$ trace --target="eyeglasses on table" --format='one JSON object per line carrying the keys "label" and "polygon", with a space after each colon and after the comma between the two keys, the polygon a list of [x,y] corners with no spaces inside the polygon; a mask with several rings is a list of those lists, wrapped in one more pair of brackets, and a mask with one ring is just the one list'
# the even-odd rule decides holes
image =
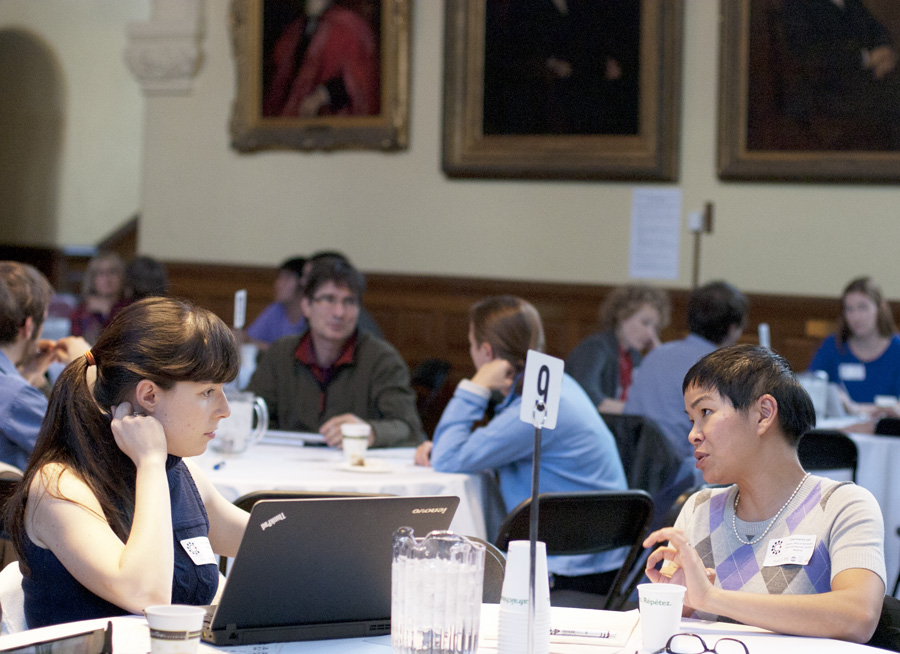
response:
{"label": "eyeglasses on table", "polygon": [[670,637],[666,644],[664,651],[668,654],[703,654],[709,652],[716,654],[750,654],[746,644],[737,639],[728,637],[719,639],[711,648],[698,634],[680,633]]}

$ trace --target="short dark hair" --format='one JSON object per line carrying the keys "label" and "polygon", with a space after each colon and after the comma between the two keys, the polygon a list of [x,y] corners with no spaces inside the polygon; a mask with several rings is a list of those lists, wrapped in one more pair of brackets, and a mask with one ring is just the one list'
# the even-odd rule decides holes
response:
{"label": "short dark hair", "polygon": [[748,311],[748,300],[735,286],[723,281],[714,281],[696,289],[691,293],[688,305],[688,320],[690,331],[718,345],[725,341],[732,326],[744,327]]}
{"label": "short dark hair", "polygon": [[815,413],[811,399],[795,375],[786,359],[767,348],[755,345],[741,344],[719,349],[705,356],[692,367],[685,376],[682,388],[683,393],[691,386],[716,391],[721,397],[729,399],[736,410],[746,412],[752,403],[764,394],[773,396],[778,405],[778,424],[791,445],[796,447],[802,435],[815,425]]}
{"label": "short dark hair", "polygon": [[365,288],[364,276],[350,263],[345,259],[337,257],[325,257],[311,260],[311,265],[304,290],[305,297],[311,300],[320,287],[325,283],[330,281],[339,286],[347,286],[361,301]]}
{"label": "short dark hair", "polygon": [[18,331],[22,328],[28,317],[32,318],[35,334],[41,326],[53,293],[52,288],[45,276],[32,266],[14,261],[0,261],[0,344],[7,344],[15,342]]}
{"label": "short dark hair", "polygon": [[307,260],[305,257],[294,257],[283,261],[279,267],[279,271],[287,271],[295,274],[298,278],[302,276]]}

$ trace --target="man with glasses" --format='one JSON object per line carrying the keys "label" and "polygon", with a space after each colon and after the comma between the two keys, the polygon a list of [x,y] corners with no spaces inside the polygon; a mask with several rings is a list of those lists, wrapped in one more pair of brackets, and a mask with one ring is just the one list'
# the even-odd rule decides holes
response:
{"label": "man with glasses", "polygon": [[422,442],[424,434],[416,408],[416,396],[410,385],[409,370],[397,351],[388,343],[358,328],[361,300],[364,288],[363,277],[348,261],[337,257],[325,257],[315,261],[309,271],[301,307],[309,327],[298,336],[289,336],[275,342],[263,356],[247,388],[263,398],[268,404],[271,424],[280,429],[322,433],[328,445],[337,446],[342,442],[341,425],[345,423],[367,423],[372,427],[369,446],[412,446]]}

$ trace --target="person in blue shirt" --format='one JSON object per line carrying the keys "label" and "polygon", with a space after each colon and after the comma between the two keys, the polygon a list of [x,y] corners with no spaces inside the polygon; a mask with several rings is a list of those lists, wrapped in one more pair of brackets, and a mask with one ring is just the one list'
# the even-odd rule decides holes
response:
{"label": "person in blue shirt", "polygon": [[[531,495],[531,483],[534,435],[534,426],[520,421],[521,383],[528,349],[544,351],[544,333],[540,316],[533,306],[519,297],[497,296],[480,301],[470,309],[470,355],[477,370],[472,379],[461,381],[436,427],[433,444],[426,441],[416,452],[416,462],[425,465],[429,462],[436,470],[444,472],[474,472],[491,469],[496,471],[507,513]],[[613,438],[590,398],[573,378],[563,375],[556,429],[544,431],[541,448],[540,493],[627,489],[623,467]],[[598,554],[548,558],[553,590],[569,589],[605,594],[625,559],[622,549]],[[492,392],[499,392],[505,396],[488,424],[472,429],[484,417]]]}
{"label": "person in blue shirt", "polygon": [[72,336],[55,341],[41,338],[43,325],[53,291],[47,279],[32,266],[12,261],[1,261],[0,266],[0,461],[24,470],[37,439],[39,430],[47,409],[47,399],[41,389],[48,382],[45,374],[49,366],[55,362],[66,364],[81,356],[90,347],[83,338]]}
{"label": "person in blue shirt", "polygon": [[877,410],[874,405],[876,395],[891,396],[896,400],[900,397],[900,342],[891,312],[878,285],[869,277],[861,277],[849,282],[841,295],[842,310],[836,332],[826,338],[816,353],[810,365],[810,371],[826,371],[830,381],[838,384],[849,397],[852,412],[872,413]]}
{"label": "person in blue shirt", "polygon": [[140,612],[149,605],[176,603],[201,605],[212,604],[220,581],[215,554],[235,556],[249,516],[225,499],[189,457],[203,454],[221,419],[230,414],[222,385],[238,375],[239,355],[234,335],[225,323],[209,311],[169,298],[147,298],[122,309],[101,334],[95,346],[65,368],[54,386],[47,413],[23,479],[7,503],[3,518],[19,558],[28,628]]}

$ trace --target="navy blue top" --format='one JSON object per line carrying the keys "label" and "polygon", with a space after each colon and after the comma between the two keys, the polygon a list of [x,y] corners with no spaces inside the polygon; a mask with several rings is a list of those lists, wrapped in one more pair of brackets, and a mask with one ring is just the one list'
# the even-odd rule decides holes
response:
{"label": "navy blue top", "polygon": [[[25,558],[31,571],[30,575],[25,576],[22,583],[25,596],[25,611],[28,627],[32,628],[80,620],[125,615],[129,612],[95,595],[77,581],[49,549],[39,547],[26,538]],[[186,538],[208,537],[209,525],[207,513],[189,471],[181,459],[170,455],[167,460],[166,467],[171,499],[175,563],[171,603],[199,605],[211,604],[219,582],[218,567],[213,563],[196,566],[180,542]]]}

